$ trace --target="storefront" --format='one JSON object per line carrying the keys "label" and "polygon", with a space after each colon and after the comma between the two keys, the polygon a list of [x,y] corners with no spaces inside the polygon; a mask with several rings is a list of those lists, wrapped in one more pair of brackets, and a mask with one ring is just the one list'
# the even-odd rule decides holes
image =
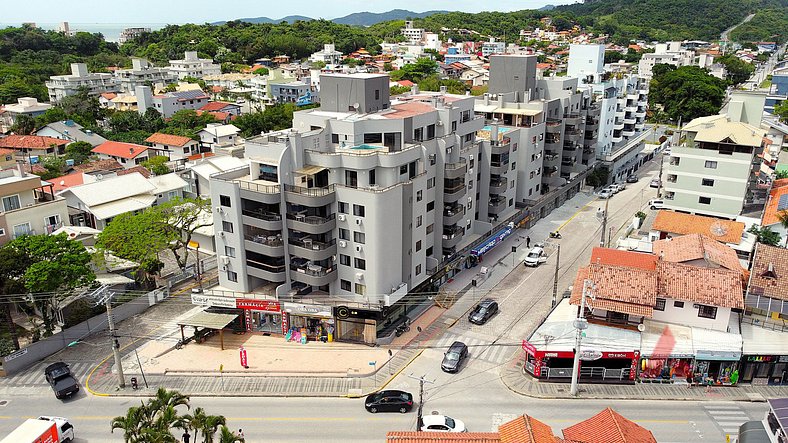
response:
{"label": "storefront", "polygon": [[788,340],[785,340],[785,332],[768,329],[758,325],[743,323],[741,327],[742,336],[744,341],[739,380],[740,383],[750,383],[754,385],[788,385]]}
{"label": "storefront", "polygon": [[375,344],[377,340],[377,322],[383,319],[382,311],[376,311],[352,308],[345,306],[339,306],[334,308],[334,315],[336,319],[336,326],[335,339],[341,341],[356,342],[370,344]]}
{"label": "storefront", "polygon": [[693,338],[693,345],[695,349],[695,353],[697,372],[703,376],[712,378],[717,385],[734,385],[738,380],[740,376],[738,371],[742,353],[742,339],[741,334],[734,334],[726,332],[697,328],[692,328]]}
{"label": "storefront", "polygon": [[281,320],[282,332],[288,340],[298,341],[303,343],[307,341],[319,340],[326,341],[333,341],[335,330],[335,322],[333,316],[333,311],[332,306],[314,305],[284,302],[282,305],[282,316]]}
{"label": "storefront", "polygon": [[281,318],[282,316],[281,309],[281,304],[276,301],[249,299],[236,299],[236,308],[243,309],[246,328],[247,331],[257,332],[261,332],[265,334],[282,334]]}

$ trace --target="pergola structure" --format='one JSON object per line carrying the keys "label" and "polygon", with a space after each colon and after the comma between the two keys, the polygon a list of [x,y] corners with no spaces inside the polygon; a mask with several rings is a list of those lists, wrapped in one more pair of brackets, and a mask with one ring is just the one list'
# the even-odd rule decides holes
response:
{"label": "pergola structure", "polygon": [[188,326],[205,328],[219,331],[221,350],[224,350],[223,335],[223,330],[239,316],[236,314],[231,314],[213,313],[202,311],[183,321],[179,322],[182,339],[185,343],[184,327]]}

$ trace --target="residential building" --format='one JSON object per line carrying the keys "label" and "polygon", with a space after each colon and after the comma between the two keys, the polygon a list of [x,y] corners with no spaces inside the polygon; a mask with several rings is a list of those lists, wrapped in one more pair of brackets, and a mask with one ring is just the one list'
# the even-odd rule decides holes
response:
{"label": "residential building", "polygon": [[211,175],[237,169],[247,166],[249,164],[241,159],[233,156],[225,155],[218,156],[211,153],[204,153],[199,156],[194,156],[183,163],[183,168],[176,168],[177,173],[189,184],[185,191],[187,196],[192,198],[199,197],[207,199],[211,197],[210,184],[210,179]]}
{"label": "residential building", "polygon": [[667,210],[659,210],[653,222],[649,236],[649,242],[675,237],[699,234],[715,240],[733,249],[739,258],[745,263],[749,263],[757,238],[754,234],[745,231],[746,224],[742,222],[719,218],[689,214]]}
{"label": "residential building", "polygon": [[759,320],[756,324],[767,327],[771,324],[778,325],[777,329],[788,332],[788,327],[785,326],[784,320],[788,319],[788,267],[788,250],[782,248],[759,243],[756,247],[747,293],[745,299],[746,311],[747,315]]}
{"label": "residential building", "polygon": [[[638,75],[645,79],[650,80],[653,76],[652,71],[654,66],[658,64],[668,64],[676,67],[693,65],[695,60],[694,51],[682,48],[682,42],[674,41],[673,42],[657,43],[655,48],[655,52],[643,54],[638,65]],[[704,59],[702,63],[707,63]]]}
{"label": "residential building", "polygon": [[788,179],[777,179],[772,182],[767,203],[764,209],[761,221],[760,226],[769,228],[780,235],[783,243],[788,236],[788,229],[782,223],[781,219],[788,214],[788,198]]}
{"label": "residential building", "polygon": [[17,116],[22,115],[33,117],[39,116],[52,107],[52,105],[48,103],[39,103],[36,98],[26,97],[17,98],[17,103],[5,105],[2,109],[5,111],[3,115],[8,117],[7,125],[10,126],[14,124]]}
{"label": "residential building", "polygon": [[170,161],[177,160],[182,160],[194,154],[199,153],[200,143],[199,141],[186,137],[168,134],[154,133],[145,140],[148,143],[159,152],[168,157]]}
{"label": "residential building", "polygon": [[733,219],[749,207],[763,207],[768,186],[760,177],[760,167],[764,130],[746,123],[730,121],[726,115],[715,115],[696,119],[685,125],[682,131],[687,141],[683,144],[672,148],[669,161],[663,170],[665,207],[679,211]]}
{"label": "residential building", "polygon": [[216,149],[221,147],[230,146],[238,144],[241,140],[239,136],[240,130],[232,124],[210,123],[205,128],[198,132],[202,146],[215,152]]}
{"label": "residential building", "polygon": [[240,94],[254,90],[253,81],[257,79],[264,79],[267,77],[249,73],[225,73],[221,74],[214,74],[202,76],[202,79],[207,86],[218,86],[230,92]]}
{"label": "residential building", "polygon": [[13,149],[5,148],[0,148],[0,170],[4,170],[16,166],[16,153]]}
{"label": "residential building", "polygon": [[138,165],[146,161],[150,158],[162,154],[153,147],[144,146],[130,143],[111,141],[106,141],[92,150],[93,153],[98,155],[99,158],[103,160],[110,159],[115,160],[122,165],[125,169],[129,169]]}
{"label": "residential building", "polygon": [[62,155],[65,151],[65,146],[71,142],[57,138],[34,135],[10,135],[0,139],[0,148],[13,149],[16,153],[17,158],[29,160],[33,163],[33,157],[51,155]]}
{"label": "residential building", "polygon": [[233,103],[224,102],[218,101],[210,102],[199,108],[200,111],[216,113],[226,113],[235,116],[241,115],[241,106],[237,104]]}
{"label": "residential building", "polygon": [[221,74],[221,67],[213,62],[211,59],[200,59],[196,51],[186,51],[184,55],[184,59],[178,60],[170,60],[170,71],[181,80],[188,77],[197,78],[201,78],[206,75],[212,75]]}
{"label": "residential building", "polygon": [[275,103],[297,103],[299,99],[306,96],[311,93],[311,88],[310,84],[299,81],[280,83],[269,81],[268,86],[270,89],[270,94]]}
{"label": "residential building", "polygon": [[481,48],[481,52],[483,57],[487,58],[491,55],[496,54],[504,54],[506,51],[506,42],[500,41],[495,41],[495,38],[491,37],[488,42],[483,42]]}
{"label": "residential building", "polygon": [[152,86],[158,84],[168,84],[177,81],[178,77],[167,67],[155,67],[145,59],[141,58],[132,58],[132,68],[128,69],[119,69],[114,72],[114,76],[118,81],[120,85],[120,91],[124,92],[133,93],[138,86]]}
{"label": "residential building", "polygon": [[88,88],[90,95],[98,95],[108,92],[118,92],[120,88],[119,84],[111,73],[92,73],[88,72],[87,65],[83,63],[71,63],[71,74],[54,76],[51,76],[49,81],[45,83],[49,93],[50,102],[56,103],[68,96],[75,95],[81,88]]}
{"label": "residential building", "polygon": [[409,43],[413,45],[420,44],[424,37],[424,29],[420,28],[415,28],[413,22],[414,21],[409,21],[405,21],[405,28],[401,28],[401,34],[406,38]]}
{"label": "residential building", "polygon": [[49,234],[68,223],[68,214],[65,199],[55,196],[51,184],[44,181],[38,176],[24,172],[21,167],[0,171],[0,246],[22,235]]}
{"label": "residential building", "polygon": [[569,55],[567,65],[567,76],[570,77],[585,79],[590,75],[591,76],[604,72],[604,57],[605,49],[604,45],[592,45],[570,44]]}
{"label": "residential building", "polygon": [[327,65],[338,65],[342,64],[344,58],[342,52],[336,50],[335,46],[332,42],[331,44],[324,44],[323,50],[316,52],[311,55],[309,60],[313,63],[320,62],[324,63]]}
{"label": "residential building", "polygon": [[118,44],[122,45],[133,39],[138,37],[146,33],[150,33],[152,28],[140,27],[130,27],[122,30],[118,38]]}
{"label": "residential building", "polygon": [[104,143],[106,139],[90,130],[86,130],[80,125],[72,120],[66,120],[48,124],[36,131],[36,135],[61,139],[70,142],[85,142],[94,147]]}
{"label": "residential building", "polygon": [[199,89],[179,91],[167,92],[163,94],[152,95],[151,90],[148,86],[138,86],[135,91],[135,95],[138,103],[138,112],[143,113],[149,108],[153,108],[157,111],[165,118],[169,118],[177,112],[183,110],[197,110],[209,103],[209,96]]}

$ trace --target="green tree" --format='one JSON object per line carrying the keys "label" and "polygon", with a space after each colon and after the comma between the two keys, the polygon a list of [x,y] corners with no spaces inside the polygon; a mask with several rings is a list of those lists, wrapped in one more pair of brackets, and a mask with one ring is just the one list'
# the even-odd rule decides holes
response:
{"label": "green tree", "polygon": [[220,426],[226,426],[226,420],[224,416],[207,415],[202,407],[196,407],[192,415],[185,416],[185,420],[190,428],[196,432],[200,432],[203,436],[204,443],[210,443],[214,441],[214,437]]}
{"label": "green tree", "polygon": [[13,320],[12,316],[11,307],[17,304],[18,297],[11,297],[12,295],[21,294],[25,292],[23,276],[29,264],[28,257],[20,251],[14,248],[8,247],[4,247],[0,249],[0,298],[0,311],[2,328],[4,333],[8,335],[15,351],[20,348],[16,325]]}
{"label": "green tree", "polygon": [[61,99],[58,105],[68,115],[75,121],[83,126],[90,127],[94,127],[99,119],[103,118],[103,112],[97,97],[91,94],[88,88],[84,87],[79,89],[75,95],[68,96]]}
{"label": "green tree", "polygon": [[402,69],[393,71],[390,74],[391,79],[395,81],[404,80],[409,80],[417,83],[426,77],[436,74],[438,70],[438,66],[436,62],[428,58],[420,58],[414,63],[405,65]]}
{"label": "green tree", "polygon": [[731,85],[737,85],[747,81],[755,70],[755,66],[749,63],[743,61],[734,55],[729,54],[718,58],[717,61],[725,66],[726,70],[726,78]]}
{"label": "green tree", "polygon": [[147,414],[146,407],[143,403],[141,406],[133,406],[128,409],[126,415],[113,418],[110,424],[112,433],[117,429],[123,430],[123,438],[126,443],[143,443],[143,428],[147,421]]}
{"label": "green tree", "polygon": [[59,107],[52,107],[44,112],[44,113],[36,117],[36,127],[39,128],[51,123],[68,120],[69,118],[63,109]]}
{"label": "green tree", "polygon": [[315,61],[317,62],[312,62],[311,65],[313,69],[321,69],[325,68],[326,64],[325,62],[321,61]]}
{"label": "green tree", "polygon": [[[160,230],[164,232],[169,238],[168,246],[180,268],[185,268],[188,260],[188,246],[196,230],[213,225],[212,219],[208,216],[211,212],[210,200],[198,198],[182,199],[178,198],[152,208],[156,214]],[[184,256],[181,255],[181,251],[185,251]]]}
{"label": "green tree", "polygon": [[61,176],[65,167],[65,159],[62,157],[54,155],[50,156],[43,157],[41,163],[47,171],[40,175],[40,177],[45,180],[50,180],[57,177]]}
{"label": "green tree", "polygon": [[66,157],[74,160],[75,164],[82,164],[92,155],[92,151],[93,147],[90,143],[83,141],[77,141],[70,144],[66,146],[65,151]]}
{"label": "green tree", "polygon": [[410,92],[411,88],[405,86],[395,85],[390,88],[390,96],[394,96]]}
{"label": "green tree", "polygon": [[784,123],[788,123],[788,100],[783,100],[781,103],[774,106],[774,114]]}
{"label": "green tree", "polygon": [[776,171],[775,175],[775,179],[783,179],[788,178],[788,169],[784,169]]}
{"label": "green tree", "polygon": [[156,215],[153,211],[147,210],[137,214],[127,213],[115,217],[98,236],[97,245],[100,250],[111,253],[121,258],[133,261],[140,264],[134,274],[137,280],[144,283],[150,283],[153,275],[161,269],[164,264],[159,260],[158,253],[166,249],[169,239],[167,235],[159,229],[156,219]]}
{"label": "green tree", "polygon": [[21,114],[16,117],[14,123],[11,127],[11,131],[19,135],[29,135],[33,134],[36,130],[36,123],[34,118],[25,114]]}
{"label": "green tree", "polygon": [[156,175],[164,175],[172,172],[166,164],[170,160],[164,156],[154,156],[143,162],[140,164],[149,170]]}
{"label": "green tree", "polygon": [[265,68],[266,67],[263,67],[255,69],[252,73],[255,75],[264,76],[265,76],[269,74],[269,69]]}
{"label": "green tree", "polygon": [[757,242],[773,246],[778,246],[781,240],[781,237],[779,233],[772,231],[770,227],[759,227],[758,225],[754,225],[747,231],[754,234],[757,236]]}
{"label": "green tree", "polygon": [[[676,121],[680,118],[686,122],[698,117],[716,114],[721,107],[725,94],[726,87],[725,82],[713,76],[709,75],[706,71],[695,66],[684,66],[676,69],[658,69],[651,81],[649,99],[653,103],[662,105],[666,114],[671,120]],[[655,68],[662,66],[657,64]]]}
{"label": "green tree", "polygon": [[219,443],[245,443],[245,439],[231,431],[227,426],[222,426],[220,430]]}

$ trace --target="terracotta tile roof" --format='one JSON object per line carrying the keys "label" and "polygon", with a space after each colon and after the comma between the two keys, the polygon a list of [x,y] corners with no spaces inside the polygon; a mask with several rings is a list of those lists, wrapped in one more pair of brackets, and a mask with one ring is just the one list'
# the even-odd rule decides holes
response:
{"label": "terracotta tile roof", "polygon": [[74,186],[80,185],[84,183],[84,177],[83,173],[79,172],[76,172],[48,180],[48,181],[53,184],[53,192],[59,192],[68,188]]}
{"label": "terracotta tile roof", "polygon": [[702,260],[709,264],[723,267],[733,271],[741,272],[743,269],[734,250],[730,247],[720,243],[704,235],[696,234],[692,234],[653,242],[653,253],[665,261],[676,263],[683,263],[693,261]]}
{"label": "terracotta tile roof", "polygon": [[225,88],[220,86],[211,86],[211,88],[210,88],[212,93],[220,93],[225,90]]}
{"label": "terracotta tile roof", "polygon": [[656,443],[657,441],[650,431],[627,419],[608,407],[596,415],[586,420],[564,429],[563,434],[565,440],[587,443]]}
{"label": "terracotta tile roof", "polygon": [[401,86],[406,87],[410,87],[414,86],[414,83],[412,81],[408,80],[403,80],[396,82]]}
{"label": "terracotta tile roof", "polygon": [[129,143],[111,141],[107,141],[95,147],[92,151],[94,153],[101,154],[128,159],[132,159],[146,152],[150,147]]}
{"label": "terracotta tile roof", "polygon": [[10,135],[0,139],[0,147],[15,149],[41,149],[48,148],[52,145],[59,146],[67,145],[70,141],[45,136],[25,135]]}
{"label": "terracotta tile roof", "polygon": [[205,153],[200,153],[192,155],[187,157],[187,160],[192,161],[200,160],[201,159],[210,157],[216,155],[212,152],[203,152]]}
{"label": "terracotta tile roof", "polygon": [[[653,315],[653,307],[656,302],[656,297],[654,297],[654,302],[650,305],[607,299],[597,296],[594,298],[586,297],[586,304],[593,309],[601,309],[651,318]],[[589,267],[579,268],[573,287],[573,291],[570,298],[570,303],[574,305],[580,305],[581,301],[583,284],[585,279],[589,278]]]}
{"label": "terracotta tile roof", "polygon": [[781,179],[773,181],[769,199],[765,208],[761,225],[764,226],[768,226],[780,223],[779,216],[780,210],[778,209],[781,197],[784,195],[788,194],[788,179]]}
{"label": "terracotta tile roof", "polygon": [[660,261],[657,268],[658,278],[658,295],[679,300],[694,302],[706,305],[735,308],[744,308],[742,288],[741,273],[720,268],[707,268]]}
{"label": "terracotta tile roof", "polygon": [[469,432],[461,433],[428,432],[410,431],[394,431],[386,433],[386,443],[497,443],[501,442],[498,433]]}
{"label": "terracotta tile roof", "polygon": [[115,174],[118,176],[134,173],[139,173],[146,178],[150,178],[152,174],[148,169],[140,165],[138,165],[131,168],[119,171]]}
{"label": "terracotta tile roof", "polygon": [[89,173],[99,171],[115,171],[122,170],[123,166],[114,159],[106,159],[102,160],[98,160],[83,164],[74,166],[74,170],[82,172]]}
{"label": "terracotta tile roof", "polygon": [[788,301],[788,249],[757,243],[752,269],[752,272],[749,289],[750,293],[758,295],[764,295],[771,298]]}
{"label": "terracotta tile roof", "polygon": [[654,271],[597,264],[592,263],[586,268],[587,276],[582,277],[579,270],[570,300],[571,304],[580,304],[583,287],[582,281],[587,278],[592,280],[596,286],[595,295],[597,300],[607,300],[649,307],[653,307],[656,302],[657,284],[657,277]]}
{"label": "terracotta tile roof", "polygon": [[683,235],[690,234],[704,234],[720,242],[736,244],[740,242],[745,227],[744,223],[710,217],[680,213],[672,211],[660,210],[657,214],[652,226],[653,230]]}
{"label": "terracotta tile roof", "polygon": [[108,100],[111,100],[117,97],[117,94],[115,93],[107,92],[99,94],[102,95],[100,96]]}
{"label": "terracotta tile roof", "polygon": [[231,103],[223,102],[215,101],[217,102],[210,102],[206,104],[199,109],[203,111],[220,111],[228,107],[236,107],[239,106]]}
{"label": "terracotta tile roof", "polygon": [[145,141],[151,143],[157,143],[166,145],[171,146],[175,146],[182,147],[195,140],[188,137],[179,136],[175,135],[159,133],[157,132],[148,137]]}
{"label": "terracotta tile roof", "polygon": [[0,155],[16,154],[15,153],[16,151],[12,150],[14,149],[4,148],[0,148]]}
{"label": "terracotta tile roof", "polygon": [[590,263],[628,267],[650,270],[656,270],[657,256],[653,254],[622,250],[608,248],[594,247],[593,249]]}
{"label": "terracotta tile roof", "polygon": [[391,119],[400,119],[430,113],[436,111],[432,106],[426,103],[418,102],[405,102],[407,103],[396,104],[391,107],[393,112],[382,114],[385,117]]}
{"label": "terracotta tile roof", "polygon": [[499,425],[500,443],[554,443],[556,440],[551,428],[547,425],[527,415],[523,415],[511,421]]}

